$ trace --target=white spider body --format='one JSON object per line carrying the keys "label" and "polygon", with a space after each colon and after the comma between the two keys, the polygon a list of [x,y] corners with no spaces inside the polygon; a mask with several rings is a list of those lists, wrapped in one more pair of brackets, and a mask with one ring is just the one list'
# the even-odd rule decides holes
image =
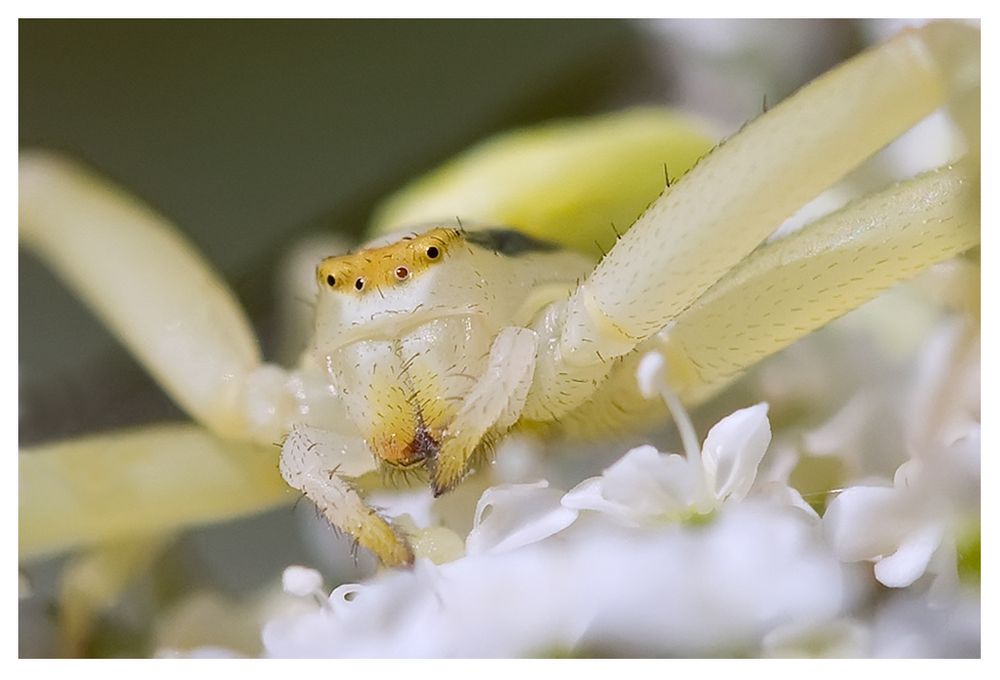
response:
{"label": "white spider body", "polygon": [[[351,255],[327,258],[317,267],[316,329],[311,351],[314,362],[323,369],[339,402],[380,462],[407,469],[435,456],[439,445],[454,432],[453,424],[464,402],[488,369],[494,344],[503,327],[527,327],[544,304],[565,296],[592,265],[586,258],[505,230],[489,230],[466,234],[463,230],[439,228],[422,235],[403,235],[369,244]],[[517,420],[524,397],[508,404],[496,418],[501,428]],[[504,365],[513,360],[502,342],[494,352],[493,362]],[[531,334],[522,334],[526,344],[531,344]]]}

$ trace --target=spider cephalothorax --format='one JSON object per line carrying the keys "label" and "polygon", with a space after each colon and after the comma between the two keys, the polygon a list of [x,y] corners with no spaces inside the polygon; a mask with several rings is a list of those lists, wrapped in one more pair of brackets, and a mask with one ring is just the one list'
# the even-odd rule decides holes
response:
{"label": "spider cephalothorax", "polygon": [[[442,446],[459,436],[460,414],[468,394],[475,389],[489,367],[493,342],[504,326],[525,325],[552,296],[563,294],[592,267],[586,257],[521,237],[508,230],[473,232],[439,226],[420,234],[408,234],[362,248],[352,254],[325,258],[317,268],[316,333],[313,344],[314,361],[324,368],[347,413],[381,463],[408,469],[425,462],[434,465]],[[518,408],[511,404],[511,417],[487,428],[490,433],[501,431],[516,420]]]}

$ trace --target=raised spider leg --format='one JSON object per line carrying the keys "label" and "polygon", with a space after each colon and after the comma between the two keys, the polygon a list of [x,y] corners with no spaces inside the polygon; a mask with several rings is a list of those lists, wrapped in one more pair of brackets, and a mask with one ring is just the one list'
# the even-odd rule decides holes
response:
{"label": "raised spider leg", "polygon": [[[688,404],[696,404],[711,396],[747,368],[870,299],[893,284],[906,279],[934,264],[964,252],[979,243],[979,187],[977,170],[966,161],[957,165],[938,169],[860,199],[782,239],[765,244],[734,268],[664,329],[641,345],[643,351],[659,349],[667,359],[668,375],[673,390]],[[641,353],[636,351],[613,368],[610,389],[602,387],[593,401],[565,418],[572,431],[585,432],[609,418],[614,423],[630,418],[640,423],[660,414],[641,394],[634,377]]]}
{"label": "raised spider leg", "polygon": [[971,85],[969,71],[978,58],[978,31],[958,24],[940,23],[902,34],[828,72],[752,122],[712,152],[648,209],[562,307],[557,303],[535,327],[547,349],[540,357],[539,374],[548,378],[535,384],[524,411],[535,417],[558,416],[584,402],[608,360],[631,352],[638,344],[676,318],[798,208],[950,98],[959,96]]}

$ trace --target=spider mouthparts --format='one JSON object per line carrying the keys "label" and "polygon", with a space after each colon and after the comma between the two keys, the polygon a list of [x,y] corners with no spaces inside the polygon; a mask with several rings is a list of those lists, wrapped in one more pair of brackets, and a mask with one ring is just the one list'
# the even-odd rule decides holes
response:
{"label": "spider mouthparts", "polygon": [[421,423],[413,430],[412,437],[405,445],[381,447],[376,448],[376,454],[381,461],[390,467],[404,470],[417,467],[435,459],[440,448],[440,441],[434,435],[430,429]]}
{"label": "spider mouthparts", "polygon": [[434,437],[429,429],[421,423],[417,427],[412,440],[409,446],[409,450],[413,455],[413,459],[422,461],[432,459],[436,456],[440,448],[440,442]]}

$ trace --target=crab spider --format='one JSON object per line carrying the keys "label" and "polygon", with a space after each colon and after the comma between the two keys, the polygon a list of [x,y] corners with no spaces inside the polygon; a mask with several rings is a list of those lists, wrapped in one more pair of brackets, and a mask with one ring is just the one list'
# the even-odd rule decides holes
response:
{"label": "crab spider", "polygon": [[[189,523],[230,516],[279,502],[283,489],[268,472],[276,463],[261,447],[283,440],[279,466],[285,480],[316,503],[326,517],[391,566],[413,562],[412,538],[366,503],[361,478],[379,468],[425,470],[436,494],[455,487],[490,443],[519,427],[575,429],[591,425],[613,412],[634,413],[647,409],[631,379],[640,351],[657,345],[667,358],[673,388],[688,404],[703,400],[753,364],[917,272],[978,245],[978,31],[940,22],[902,34],[832,70],[747,125],[661,193],[595,268],[589,259],[505,229],[456,228],[452,215],[485,216],[450,198],[448,176],[401,199],[395,214],[429,227],[381,238],[348,255],[325,258],[316,269],[316,333],[310,349],[294,370],[263,363],[248,324],[229,290],[167,222],[105,181],[64,159],[40,152],[23,153],[20,166],[20,230],[22,242],[43,257],[114,331],[168,392],[204,429],[182,426],[130,433],[81,448],[73,442],[26,454],[21,459],[21,546],[23,558],[96,542],[154,535]],[[867,196],[789,236],[760,245],[785,218],[933,110],[950,105],[968,139],[970,158]],[[178,508],[172,493],[193,487],[199,502]],[[490,165],[488,157],[458,170],[469,178]]]}

